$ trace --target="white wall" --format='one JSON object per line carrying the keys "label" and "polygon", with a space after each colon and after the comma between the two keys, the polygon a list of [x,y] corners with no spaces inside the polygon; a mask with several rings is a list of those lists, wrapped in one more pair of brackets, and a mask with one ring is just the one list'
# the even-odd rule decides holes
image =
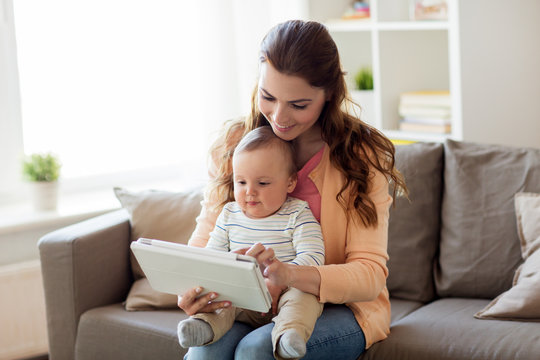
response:
{"label": "white wall", "polygon": [[[16,191],[20,191],[20,169],[23,151],[22,128],[21,124],[20,101],[18,82],[18,76],[16,56],[6,51],[0,51],[0,144],[4,144],[0,153],[0,161],[1,167],[0,174],[0,198],[8,199]],[[15,41],[13,21],[13,9],[11,0],[0,0],[0,49],[13,49]]]}
{"label": "white wall", "polygon": [[47,353],[48,347],[45,305],[40,265],[39,261],[31,261],[7,266],[0,266],[0,310],[3,330],[0,339],[0,360],[5,360],[27,358]]}
{"label": "white wall", "polygon": [[463,139],[468,141],[540,148],[540,0],[522,0],[510,3],[500,0],[475,0],[473,1],[460,1],[460,28],[463,122]]}

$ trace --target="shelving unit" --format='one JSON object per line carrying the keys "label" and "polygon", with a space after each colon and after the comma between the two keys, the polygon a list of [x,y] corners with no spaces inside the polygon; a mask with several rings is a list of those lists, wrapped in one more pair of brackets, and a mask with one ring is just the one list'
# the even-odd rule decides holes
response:
{"label": "shelving unit", "polygon": [[[374,92],[371,103],[359,103],[372,118],[363,119],[381,130],[393,139],[428,141],[442,141],[446,138],[462,139],[460,78],[459,59],[459,33],[457,17],[457,0],[448,0],[449,18],[445,21],[410,21],[409,16],[409,0],[370,0],[371,19],[362,20],[341,20],[340,18],[352,1],[347,0],[337,0],[330,2],[322,0],[308,0],[308,19],[315,20],[326,24],[339,49],[343,68],[347,72],[346,79],[349,89],[354,96],[354,75],[362,66],[371,66],[373,70]],[[400,131],[398,110],[399,96],[402,92],[423,90],[450,90],[452,101],[452,134],[413,133]]]}

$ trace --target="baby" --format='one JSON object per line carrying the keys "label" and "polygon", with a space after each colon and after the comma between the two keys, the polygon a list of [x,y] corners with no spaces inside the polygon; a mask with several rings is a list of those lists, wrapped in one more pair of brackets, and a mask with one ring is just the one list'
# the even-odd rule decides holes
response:
{"label": "baby", "polygon": [[[276,136],[269,126],[262,126],[246,134],[234,151],[232,163],[235,201],[225,205],[218,218],[214,229],[211,234],[206,247],[224,251],[233,251],[251,246],[258,242],[274,250],[276,258],[281,262],[299,265],[324,265],[324,246],[320,226],[306,202],[287,196],[294,190],[297,180],[292,145]],[[213,313],[200,313],[178,323],[178,336],[181,347],[200,346],[217,341],[231,328],[235,320],[245,322],[255,327],[261,326],[272,321],[274,325],[272,332],[272,341],[274,352],[277,358],[299,358],[305,355],[307,341],[311,335],[316,321],[322,311],[323,306],[314,295],[305,293],[295,288],[289,288],[280,296],[277,316],[231,307],[221,309]]]}

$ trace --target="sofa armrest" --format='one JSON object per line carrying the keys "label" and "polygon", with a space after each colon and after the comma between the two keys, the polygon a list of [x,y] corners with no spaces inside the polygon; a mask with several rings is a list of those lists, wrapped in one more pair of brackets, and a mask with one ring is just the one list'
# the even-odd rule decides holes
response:
{"label": "sofa armrest", "polygon": [[129,258],[130,228],[128,214],[122,209],[63,228],[48,234],[41,238],[38,244],[40,255],[45,297],[50,356],[52,360],[73,360],[79,318],[86,311],[93,308],[124,301],[132,282]]}

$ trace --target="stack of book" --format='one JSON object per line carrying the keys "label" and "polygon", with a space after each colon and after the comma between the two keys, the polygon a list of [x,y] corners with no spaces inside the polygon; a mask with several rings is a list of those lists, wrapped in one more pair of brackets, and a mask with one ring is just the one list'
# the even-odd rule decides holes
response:
{"label": "stack of book", "polygon": [[400,130],[404,131],[419,132],[425,132],[441,134],[451,133],[451,100],[449,91],[419,91],[417,92],[408,92],[400,94],[399,113],[402,118],[400,122]]}
{"label": "stack of book", "polygon": [[369,19],[370,17],[370,6],[368,2],[364,1],[354,1],[350,7],[346,11],[342,16],[342,19],[346,20]]}

